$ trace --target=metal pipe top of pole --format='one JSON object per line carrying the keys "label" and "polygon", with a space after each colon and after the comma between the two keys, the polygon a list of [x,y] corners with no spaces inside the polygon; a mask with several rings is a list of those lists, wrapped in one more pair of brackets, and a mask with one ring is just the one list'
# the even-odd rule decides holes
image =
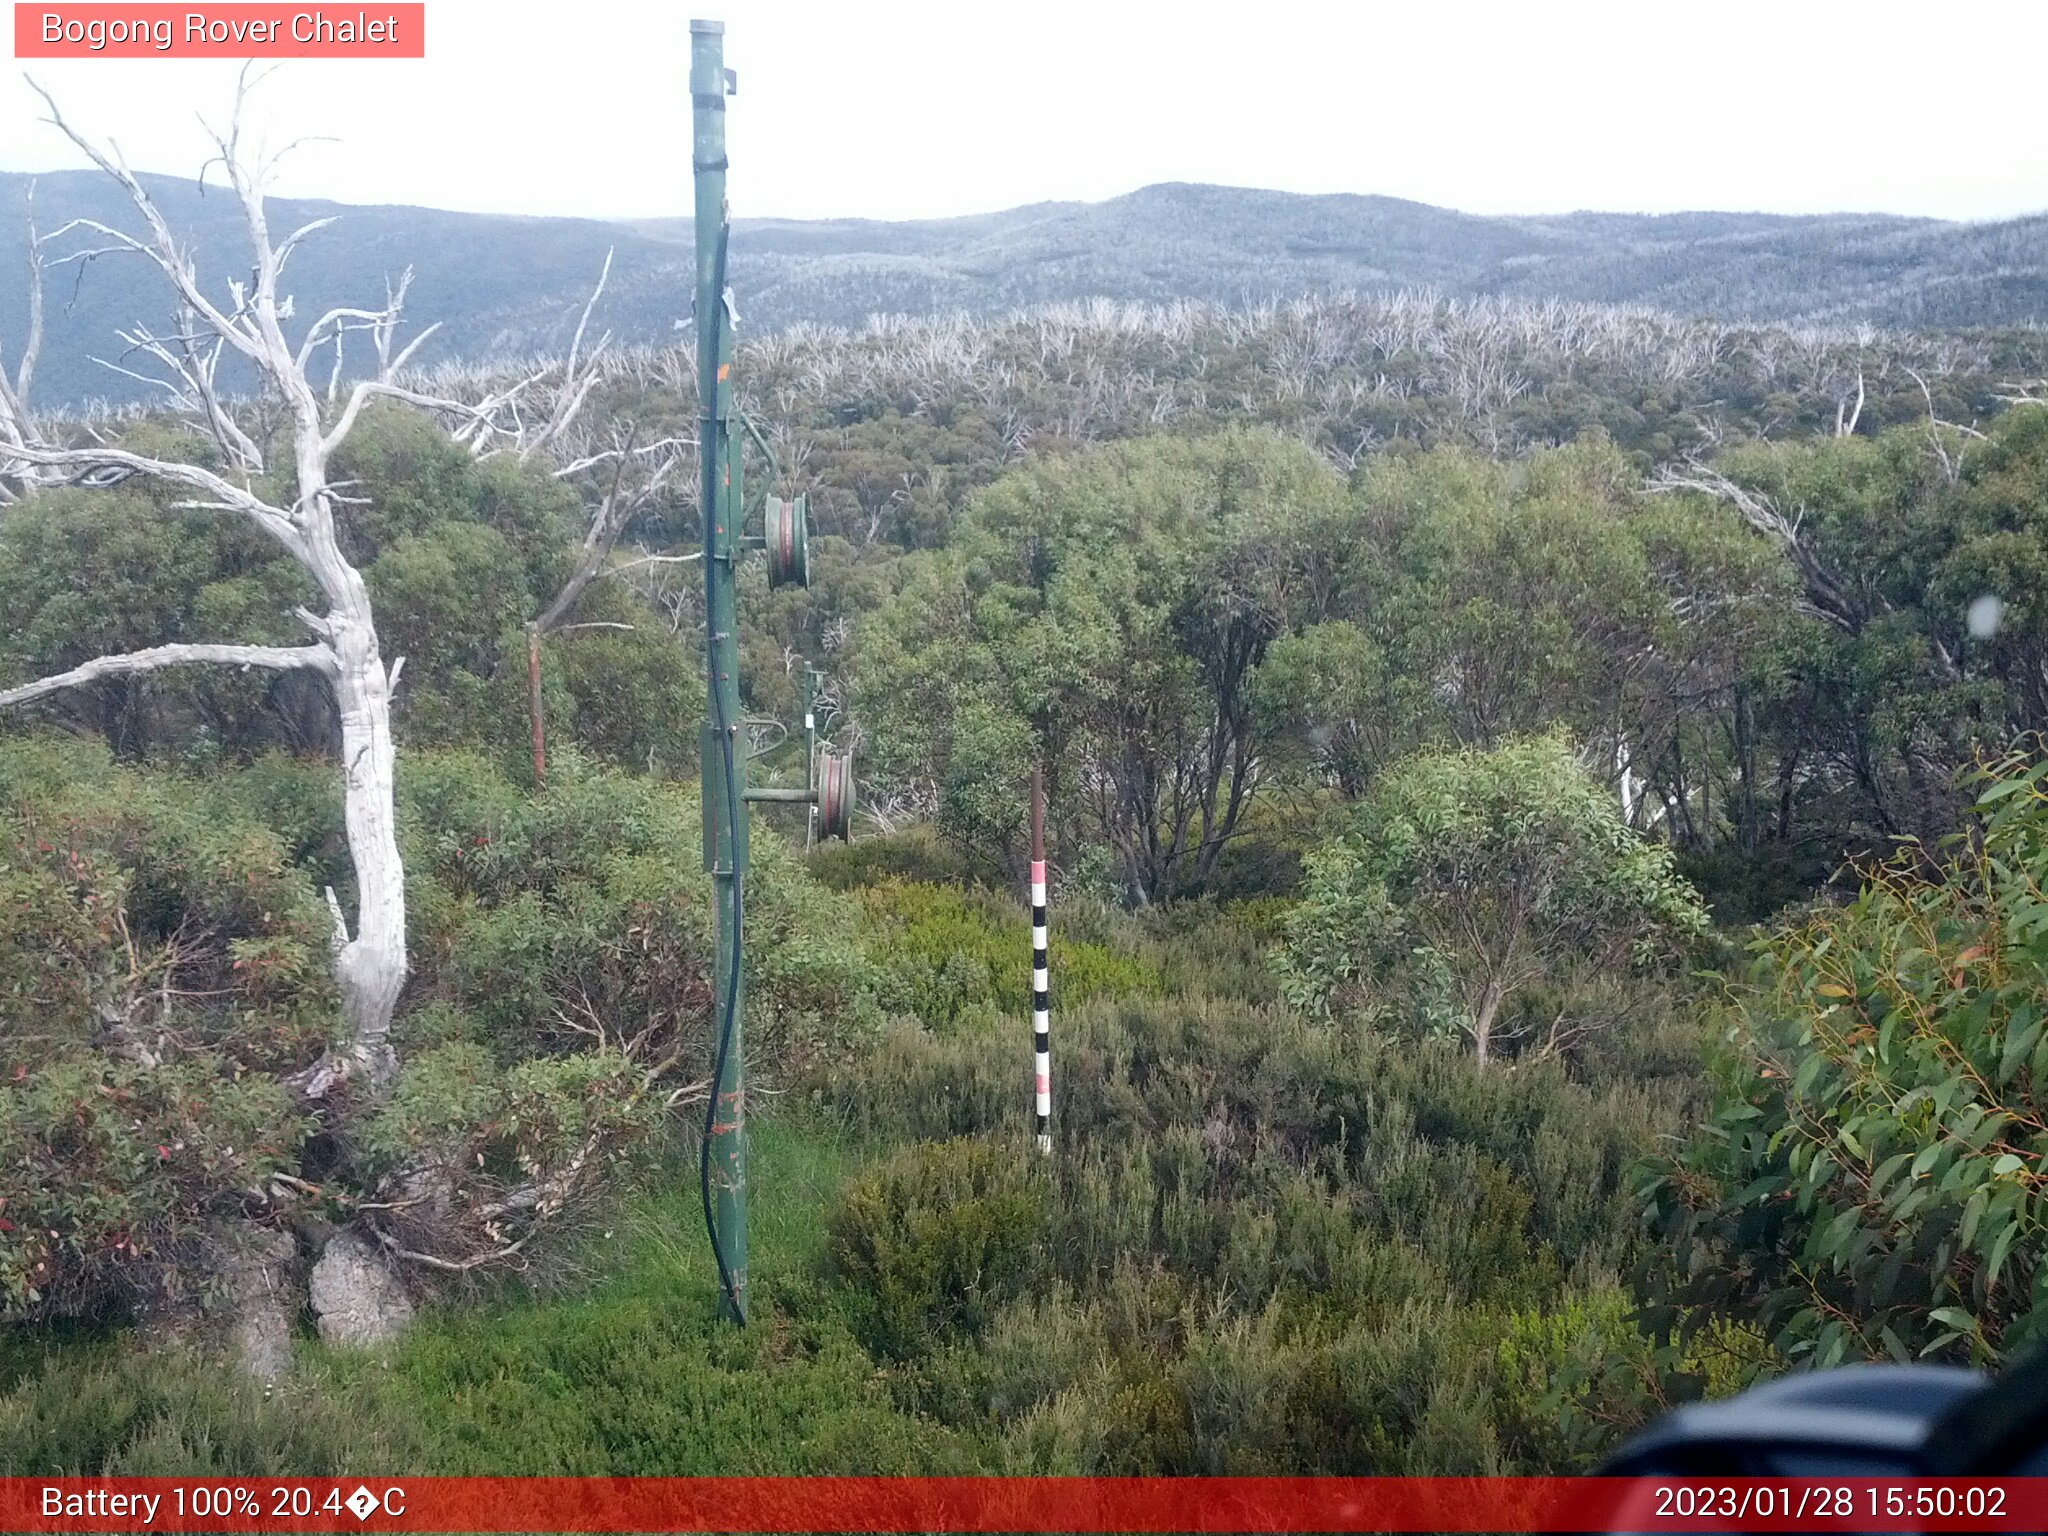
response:
{"label": "metal pipe top of pole", "polygon": [[692,60],[691,87],[694,106],[721,114],[724,110],[723,97],[736,93],[737,73],[723,66],[723,45],[724,25],[721,21],[693,20],[690,27]]}

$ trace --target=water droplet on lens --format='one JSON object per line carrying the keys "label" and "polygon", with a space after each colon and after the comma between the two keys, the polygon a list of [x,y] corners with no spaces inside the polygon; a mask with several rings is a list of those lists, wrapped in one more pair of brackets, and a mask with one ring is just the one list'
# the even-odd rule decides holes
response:
{"label": "water droplet on lens", "polygon": [[2002,599],[1994,594],[1986,593],[1972,601],[1967,611],[1966,622],[1969,633],[1974,638],[1982,640],[1993,637],[2000,627],[2004,606]]}

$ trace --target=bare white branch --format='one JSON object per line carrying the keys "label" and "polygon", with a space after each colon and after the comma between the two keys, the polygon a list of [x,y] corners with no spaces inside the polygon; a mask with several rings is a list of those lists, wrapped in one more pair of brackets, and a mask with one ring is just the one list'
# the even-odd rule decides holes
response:
{"label": "bare white branch", "polygon": [[67,671],[0,692],[0,708],[25,703],[56,692],[113,677],[157,671],[184,665],[210,664],[282,670],[311,669],[333,677],[336,665],[334,653],[324,645],[296,647],[177,643],[133,652],[101,656]]}
{"label": "bare white branch", "polygon": [[26,475],[25,466],[74,471],[72,476],[40,477],[41,483],[53,484],[76,478],[76,472],[98,469],[122,469],[188,486],[205,493],[211,503],[241,511],[297,558],[307,559],[306,544],[291,515],[216,474],[199,466],[148,457],[111,447],[69,448],[0,444],[0,474]]}
{"label": "bare white branch", "polygon": [[636,557],[609,568],[608,574],[619,575],[637,568],[655,565],[667,565],[688,563],[701,560],[703,556],[702,550],[680,555],[647,554]]}
{"label": "bare white branch", "polygon": [[341,445],[353,428],[365,404],[373,398],[391,398],[429,411],[461,418],[465,425],[489,430],[491,426],[490,404],[474,405],[457,400],[431,396],[387,381],[373,379],[359,381],[352,387],[349,398],[335,424],[322,443],[323,453],[330,454]]}
{"label": "bare white branch", "polygon": [[146,190],[124,163],[108,154],[72,127],[62,114],[51,94],[32,78],[28,82],[48,107],[48,123],[59,130],[103,171],[120,184],[149,226],[152,239],[146,243],[111,227],[86,219],[73,222],[104,234],[127,248],[148,256],[159,267],[186,305],[197,311],[218,334],[259,364],[265,361],[258,337],[242,318],[223,312],[199,289],[195,267]]}

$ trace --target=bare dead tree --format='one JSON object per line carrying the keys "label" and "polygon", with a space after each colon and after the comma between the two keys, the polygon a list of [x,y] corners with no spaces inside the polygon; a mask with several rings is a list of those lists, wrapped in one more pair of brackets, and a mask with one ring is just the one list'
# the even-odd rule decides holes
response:
{"label": "bare dead tree", "polygon": [[[561,478],[609,468],[608,483],[584,537],[576,565],[551,603],[527,625],[529,701],[534,772],[537,785],[546,778],[545,724],[542,703],[541,639],[568,626],[568,618],[590,584],[604,574],[619,539],[636,516],[653,502],[682,460],[682,450],[693,445],[673,437],[643,446],[637,443],[636,429],[629,426],[615,433],[610,447],[568,463],[556,472]],[[590,389],[589,378],[578,383],[573,346],[565,370],[563,397],[579,405]],[[574,416],[573,407],[552,419],[549,436],[557,436]]]}
{"label": "bare dead tree", "polygon": [[[41,444],[29,414],[28,402],[41,346],[44,324],[44,277],[46,266],[44,250],[48,237],[39,235],[34,216],[34,186],[32,182],[28,191],[27,325],[12,379],[6,374],[4,351],[0,351],[0,443],[11,447]],[[0,478],[0,506],[16,500],[16,493]],[[32,494],[32,487],[23,486],[21,494]]]}
{"label": "bare dead tree", "polygon": [[[1984,434],[1974,428],[1944,421],[1938,416],[1931,388],[1921,372],[1911,366],[1903,365],[1904,370],[1916,383],[1926,404],[1930,451],[1942,470],[1946,483],[1952,486],[1959,482],[1969,439],[1982,440]],[[1950,438],[1958,439],[1952,448]]]}
{"label": "bare dead tree", "polygon": [[[201,418],[236,470],[246,475],[261,474],[265,459],[255,439],[223,404],[217,381],[218,369],[227,345],[223,337],[207,334],[197,316],[187,307],[181,306],[176,331],[164,337],[139,324],[115,334],[126,346],[125,358],[141,352],[161,365],[165,374],[145,374],[108,359],[92,359],[111,371],[167,391],[171,408]],[[74,254],[63,259],[68,263],[82,258]]]}
{"label": "bare dead tree", "polygon": [[1665,470],[1648,484],[1652,492],[1690,491],[1731,505],[1750,528],[1783,550],[1800,574],[1808,608],[1816,617],[1852,633],[1860,630],[1869,617],[1865,603],[1802,532],[1803,511],[1785,512],[1769,494],[1742,485],[1696,459],[1688,459],[1681,467]]}
{"label": "bare dead tree", "polygon": [[[0,694],[1,708],[102,678],[203,663],[314,672],[328,682],[340,717],[346,834],[358,897],[353,933],[335,892],[326,893],[333,917],[332,962],[344,1002],[347,1036],[294,1082],[307,1096],[318,1099],[352,1078],[379,1094],[394,1081],[398,1065],[387,1034],[408,967],[404,875],[396,836],[391,699],[404,659],[385,664],[364,577],[343,553],[335,515],[342,498],[328,468],[370,400],[387,396],[466,423],[480,423],[479,408],[421,394],[396,382],[418,342],[392,353],[387,342],[399,324],[403,283],[382,310],[338,310],[317,318],[296,349],[284,334],[293,303],[280,284],[289,255],[324,219],[274,240],[266,216],[264,185],[278,158],[245,153],[241,128],[250,80],[245,70],[227,130],[214,135],[220,162],[244,216],[254,263],[249,278],[229,281],[227,303],[217,302],[201,284],[194,260],[117,150],[102,148],[68,123],[49,93],[36,84],[53,124],[124,190],[146,229],[138,236],[88,218],[65,227],[108,242],[101,250],[143,257],[168,281],[181,322],[168,337],[136,329],[131,342],[169,371],[163,382],[175,404],[200,419],[224,451],[229,472],[129,452],[98,441],[55,447],[18,428],[0,439],[0,476],[24,488],[61,483],[104,483],[143,474],[194,493],[174,506],[227,510],[244,517],[290,555],[316,584],[325,611],[297,610],[312,639],[299,647],[175,644],[98,659]],[[250,483],[262,454],[215,388],[215,362],[228,353],[242,360],[283,408],[297,490],[288,506],[267,500]],[[323,339],[338,339],[352,323],[386,339],[377,374],[356,382],[331,424],[307,371]]]}

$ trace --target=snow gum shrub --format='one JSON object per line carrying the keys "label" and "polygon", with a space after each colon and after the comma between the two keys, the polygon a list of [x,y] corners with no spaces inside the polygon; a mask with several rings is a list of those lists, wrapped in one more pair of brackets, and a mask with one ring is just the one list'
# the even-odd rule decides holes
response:
{"label": "snow gum shrub", "polygon": [[278,1078],[316,1058],[339,1017],[327,963],[328,916],[306,876],[289,864],[283,843],[217,784],[114,768],[100,748],[31,738],[0,744],[0,1086],[0,1312],[29,1315],[86,1312],[122,1300],[147,1305],[187,1299],[207,1282],[208,1226],[237,1212],[246,1190],[263,1188],[272,1171],[295,1168],[305,1125]]}
{"label": "snow gum shrub", "polygon": [[1675,869],[1669,849],[1643,841],[1625,825],[1611,796],[1578,766],[1562,736],[1549,736],[1482,751],[1420,752],[1388,771],[1354,813],[1351,826],[1311,856],[1302,899],[1287,922],[1287,942],[1276,955],[1287,999],[1299,1007],[1392,1034],[1469,1040],[1478,1059],[1519,1051],[1551,1055],[1609,1024],[1611,1010],[1567,996],[1540,1034],[1521,1016],[1516,1003],[1538,983],[1558,987],[1632,969],[1647,975],[1681,958],[1708,930],[1705,908]]}
{"label": "snow gum shrub", "polygon": [[1939,876],[1929,878],[1923,851],[1866,870],[1854,902],[1818,912],[1759,941],[1749,982],[1737,990],[1717,1068],[1718,1096],[1710,1119],[1646,1186],[1661,1241],[1645,1274],[1648,1319],[1666,1338],[1693,1339],[1731,1315],[1753,1319],[1784,1357],[1823,1366],[1854,1358],[2001,1360],[2048,1337],[2048,1265],[2043,1265],[2048,1089],[2048,762],[2011,759],[1982,778],[1976,836],[1952,846]]}
{"label": "snow gum shrub", "polygon": [[[601,768],[565,752],[538,794],[517,785],[487,759],[466,752],[412,753],[401,778],[401,816],[414,918],[415,983],[396,1027],[409,1065],[390,1101],[362,1133],[381,1177],[400,1183],[428,1174],[445,1197],[411,1208],[424,1226],[405,1235],[445,1257],[478,1240],[461,1213],[490,1206],[525,1184],[560,1195],[559,1217],[587,1208],[615,1183],[607,1173],[653,1150],[662,1128],[681,1128],[697,1095],[669,1096],[709,1077],[713,1056],[713,915],[694,792]],[[757,827],[747,893],[749,1064],[772,1085],[815,1058],[857,1046],[879,1027],[879,977],[858,943],[854,904],[815,885],[777,838]]]}
{"label": "snow gum shrub", "polygon": [[[110,493],[64,488],[9,508],[0,534],[0,680],[9,685],[68,669],[96,655],[132,651],[167,642],[227,636],[255,643],[303,644],[307,632],[292,616],[293,605],[317,602],[317,593],[297,565],[244,520],[166,505],[179,499],[162,484],[140,477]],[[100,735],[124,757],[137,758],[177,745],[191,752],[243,744],[261,735],[264,699],[289,674],[194,667],[109,679],[9,710],[9,724],[48,719]],[[188,463],[208,463],[209,457],[184,458],[195,446],[182,434],[139,424],[124,444],[142,453],[167,452]]]}
{"label": "snow gum shrub", "polygon": [[909,1146],[863,1173],[847,1188],[829,1222],[829,1265],[843,1283],[856,1334],[873,1354],[899,1360],[922,1354],[947,1335],[978,1335],[1004,1303],[1019,1295],[1042,1268],[1051,1191],[1044,1171],[1029,1161],[1020,1146],[980,1140],[957,1140]]}
{"label": "snow gum shrub", "polygon": [[[694,779],[698,757],[698,727],[706,712],[702,665],[692,647],[676,644],[645,598],[619,580],[592,583],[570,617],[579,624],[631,625],[627,629],[596,627],[554,633],[544,640],[544,705],[553,741],[574,741],[581,749],[632,770],[675,779]],[[524,724],[526,716],[515,711],[513,718]]]}
{"label": "snow gum shrub", "polygon": [[366,410],[335,461],[337,474],[360,480],[364,504],[352,513],[347,528],[350,558],[366,566],[407,538],[424,537],[454,521],[492,529],[513,553],[531,587],[555,590],[569,571],[572,545],[583,531],[584,521],[575,490],[543,470],[505,454],[477,460],[464,445],[454,443],[429,417],[402,406],[379,403]]}
{"label": "snow gum shrub", "polygon": [[[645,1028],[685,1051],[687,1073],[708,1065],[713,922],[711,882],[701,867],[701,825],[695,791],[614,772],[566,754],[542,792],[531,793],[474,753],[433,752],[414,755],[402,786],[403,817],[418,917],[416,968],[427,976],[421,1004],[460,1011],[483,1039],[519,1053],[541,1044],[589,1046],[597,1014],[608,1037],[628,1039]],[[827,1045],[846,1045],[876,1028],[879,976],[858,945],[860,914],[855,904],[816,885],[781,841],[757,825],[747,891],[749,1055],[790,1072]]]}
{"label": "snow gum shrub", "polygon": [[[350,552],[365,571],[386,653],[407,656],[407,686],[395,705],[405,745],[489,743],[513,760],[529,740],[525,628],[556,594],[571,568],[587,518],[574,490],[543,469],[507,455],[478,460],[417,412],[388,406],[369,410],[337,458],[337,473],[360,480],[366,503],[349,518]],[[551,743],[573,741],[588,753],[637,769],[672,774],[694,763],[704,693],[698,669],[642,596],[621,582],[598,582],[585,593],[572,617],[578,622],[620,626],[558,633],[544,639],[543,702]]]}
{"label": "snow gum shrub", "polygon": [[1203,891],[1217,900],[1241,902],[1289,897],[1298,892],[1306,859],[1314,851],[1337,813],[1320,795],[1303,804],[1298,799],[1255,798],[1244,812],[1239,835],[1226,844]]}

